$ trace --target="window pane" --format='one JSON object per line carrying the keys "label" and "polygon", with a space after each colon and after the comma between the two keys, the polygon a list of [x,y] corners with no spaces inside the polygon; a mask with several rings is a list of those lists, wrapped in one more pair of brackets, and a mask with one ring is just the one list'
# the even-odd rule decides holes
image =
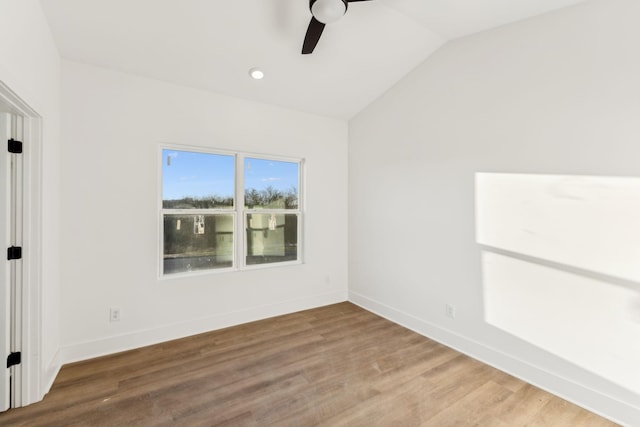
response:
{"label": "window pane", "polygon": [[295,162],[289,162],[250,158],[245,158],[244,167],[245,206],[250,209],[267,208],[274,209],[298,209],[299,164]]}
{"label": "window pane", "polygon": [[246,265],[273,263],[298,260],[298,218],[297,214],[247,214],[247,250]]}
{"label": "window pane", "polygon": [[162,155],[163,159],[162,172],[162,193],[164,209],[184,209],[197,208],[201,209],[224,208],[234,208],[234,156],[164,149]]}
{"label": "window pane", "polygon": [[220,214],[216,215],[164,215],[164,274],[178,273],[192,271],[231,267],[233,262],[233,240],[234,218],[232,214]]}

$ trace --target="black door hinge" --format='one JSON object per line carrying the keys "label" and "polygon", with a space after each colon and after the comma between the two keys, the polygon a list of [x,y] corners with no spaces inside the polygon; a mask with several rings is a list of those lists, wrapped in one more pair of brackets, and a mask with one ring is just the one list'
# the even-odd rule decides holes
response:
{"label": "black door hinge", "polygon": [[23,151],[23,143],[20,141],[15,140],[12,138],[8,140],[8,151],[11,153],[22,153]]}
{"label": "black door hinge", "polygon": [[21,352],[13,352],[12,354],[11,352],[7,358],[7,368],[17,365],[21,363]]}
{"label": "black door hinge", "polygon": [[17,260],[22,258],[22,248],[20,247],[12,246],[7,249],[7,260]]}

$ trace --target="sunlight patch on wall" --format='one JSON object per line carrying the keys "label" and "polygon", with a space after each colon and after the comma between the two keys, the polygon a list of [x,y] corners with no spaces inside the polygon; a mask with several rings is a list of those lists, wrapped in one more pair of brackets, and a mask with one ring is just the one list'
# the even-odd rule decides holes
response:
{"label": "sunlight patch on wall", "polygon": [[632,312],[639,297],[637,291],[605,282],[495,253],[484,251],[482,255],[485,308],[485,318],[487,322],[518,337],[634,392],[640,393],[640,370],[637,365],[640,360],[640,323]]}
{"label": "sunlight patch on wall", "polygon": [[478,173],[476,177],[476,224],[477,242],[483,246],[482,259],[486,322],[640,395],[640,370],[636,367],[640,356],[640,178]]}
{"label": "sunlight patch on wall", "polygon": [[476,221],[477,243],[556,262],[640,283],[640,178],[517,174],[477,173],[476,178]]}

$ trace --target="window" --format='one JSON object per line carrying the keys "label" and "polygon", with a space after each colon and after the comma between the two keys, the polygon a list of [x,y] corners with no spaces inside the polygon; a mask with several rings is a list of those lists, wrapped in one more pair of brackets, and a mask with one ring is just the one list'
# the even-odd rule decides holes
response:
{"label": "window", "polygon": [[244,218],[246,230],[246,264],[251,265],[298,260],[298,221],[300,213],[298,209],[298,189],[299,163],[246,157],[244,161]]}
{"label": "window", "polygon": [[242,269],[258,267],[265,264],[300,263],[301,208],[300,193],[301,161],[232,153],[197,151],[187,151],[180,149],[162,148],[161,275],[183,274],[197,271]]}

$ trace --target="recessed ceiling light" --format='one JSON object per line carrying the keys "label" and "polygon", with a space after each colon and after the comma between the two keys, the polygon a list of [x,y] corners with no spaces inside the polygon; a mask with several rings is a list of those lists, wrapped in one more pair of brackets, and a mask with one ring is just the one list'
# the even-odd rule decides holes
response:
{"label": "recessed ceiling light", "polygon": [[264,78],[264,72],[260,69],[256,67],[249,69],[249,74],[251,77],[252,78],[256,80],[259,80]]}

